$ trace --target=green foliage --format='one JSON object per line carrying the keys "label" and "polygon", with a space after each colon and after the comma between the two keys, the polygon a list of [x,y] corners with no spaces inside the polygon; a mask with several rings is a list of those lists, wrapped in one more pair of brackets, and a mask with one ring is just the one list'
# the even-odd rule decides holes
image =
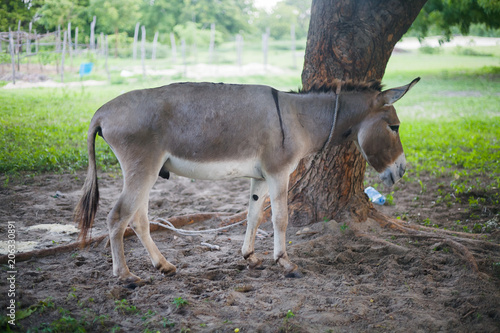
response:
{"label": "green foliage", "polygon": [[177,308],[180,308],[189,305],[189,303],[188,301],[183,299],[182,297],[177,297],[179,298],[175,298],[172,302]]}
{"label": "green foliage", "polygon": [[[175,33],[180,39],[184,39],[188,45],[194,44],[198,47],[203,46],[209,46],[211,36],[210,35],[211,33],[209,29],[203,29],[199,28],[197,24],[193,22],[187,22],[184,24],[177,25],[172,29]],[[217,44],[222,42],[222,35],[220,31],[216,31],[215,38],[216,45]]]}
{"label": "green foliage", "polygon": [[291,24],[294,24],[295,28],[295,33],[297,38],[306,38],[310,17],[310,1],[304,0],[285,0],[277,3],[272,12],[268,13],[262,10],[258,14],[258,18],[255,23],[260,32],[264,33],[268,27],[270,30],[271,37],[277,40],[284,39],[289,39]]}
{"label": "green foliage", "polygon": [[17,30],[19,20],[21,20],[21,25],[24,30],[26,28],[39,7],[43,0],[22,1],[20,0],[11,0],[7,1],[2,1],[0,4],[0,31],[4,32],[9,31],[9,27],[12,30]]}
{"label": "green foliage", "polygon": [[472,56],[489,57],[493,56],[493,54],[485,53],[474,50],[476,49],[458,46],[458,47],[455,48],[454,53],[459,54],[457,55]]}
{"label": "green foliage", "polygon": [[125,30],[132,34],[135,27],[135,23],[140,19],[140,15],[139,8],[140,8],[139,1],[135,0],[90,0],[90,5],[88,9],[90,17],[96,16],[98,21],[96,27],[98,27],[97,32],[103,32],[109,34],[113,34]]}
{"label": "green foliage", "polygon": [[39,301],[38,305],[36,306],[38,309],[40,313],[42,313],[46,311],[48,309],[54,309],[55,305],[52,297],[47,297],[46,299]]}
{"label": "green foliage", "polygon": [[[311,0],[287,0],[278,2],[270,13],[262,10],[256,10],[252,1],[224,0],[199,0],[195,1],[185,0],[181,1],[159,0],[149,1],[135,0],[17,0],[4,2],[0,6],[0,31],[16,30],[18,22],[21,19],[23,31],[27,30],[29,22],[33,22],[33,28],[42,31],[55,31],[59,25],[63,31],[71,21],[72,29],[79,28],[80,36],[86,36],[87,42],[91,23],[95,15],[97,19],[96,34],[104,33],[109,34],[126,33],[129,38],[133,36],[137,21],[147,29],[147,40],[151,41],[156,31],[160,32],[160,43],[170,43],[169,34],[175,32],[178,38],[207,40],[212,22],[216,24],[216,43],[233,39],[235,34],[239,33],[257,38],[269,28],[273,38],[282,38],[289,39],[291,24],[294,24],[297,38],[305,38],[309,24]],[[193,24],[196,37],[191,33],[192,29]]]}
{"label": "green foliage", "polygon": [[62,308],[57,308],[62,316],[58,319],[53,321],[50,323],[43,323],[38,327],[36,329],[37,332],[41,332],[62,333],[70,332],[83,333],[87,332],[86,328],[89,324],[83,319],[77,319],[71,316],[70,312]]}
{"label": "green foliage", "polygon": [[152,311],[153,310],[149,310],[141,316],[141,320],[144,321],[148,321],[150,319],[155,315],[156,315],[156,312]]}
{"label": "green foliage", "polygon": [[440,53],[441,49],[438,47],[425,46],[421,46],[418,51],[424,54],[435,54]]}
{"label": "green foliage", "polygon": [[136,306],[132,305],[130,305],[126,299],[121,299],[123,300],[116,300],[115,303],[115,311],[116,311],[124,315],[127,314],[134,314],[138,312],[140,312],[139,311]]}
{"label": "green foliage", "polygon": [[173,327],[177,324],[174,322],[170,321],[170,319],[168,318],[162,317],[162,326],[165,328],[169,327]]}
{"label": "green foliage", "polygon": [[436,34],[443,35],[449,40],[452,34],[453,27],[457,27],[462,34],[467,34],[473,24],[484,24],[487,28],[491,28],[495,29],[500,28],[500,20],[497,19],[500,17],[500,5],[498,0],[488,1],[490,0],[458,0],[454,1],[444,0],[428,0],[420,13],[414,22],[411,29],[420,38],[427,36],[430,30]]}
{"label": "green foliage", "polygon": [[394,200],[394,195],[393,197],[394,191],[392,191],[392,192],[386,195],[385,197],[386,201],[385,200],[385,205],[392,206],[394,206],[395,205]]}
{"label": "green foliage", "polygon": [[71,21],[73,29],[78,25],[80,32],[84,32],[80,30],[86,24],[87,12],[85,6],[89,2],[86,0],[43,0],[43,4],[37,12],[38,20],[37,18],[36,23],[43,26],[45,31],[55,31],[59,25],[63,30]]}

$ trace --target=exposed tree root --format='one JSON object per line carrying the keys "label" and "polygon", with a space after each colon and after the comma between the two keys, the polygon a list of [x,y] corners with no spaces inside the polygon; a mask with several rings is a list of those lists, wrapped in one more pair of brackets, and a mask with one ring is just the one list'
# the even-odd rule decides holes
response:
{"label": "exposed tree root", "polygon": [[404,254],[408,252],[408,248],[406,248],[402,246],[397,245],[385,240],[369,234],[363,232],[355,229],[354,233],[356,237],[362,237],[366,238],[375,243],[377,243],[381,244],[390,248],[396,253],[400,254]]}
{"label": "exposed tree root", "polygon": [[[389,236],[416,238],[437,241],[431,248],[439,248],[447,245],[463,258],[468,264],[471,269],[480,277],[484,279],[488,278],[487,274],[480,272],[476,259],[468,247],[460,243],[466,243],[472,246],[480,245],[493,250],[500,250],[500,245],[477,239],[478,235],[431,228],[420,226],[411,225],[388,217],[374,209],[371,209],[369,216],[383,228],[387,228],[399,231],[403,234],[393,234]],[[356,232],[356,235],[368,238],[378,243],[383,242],[395,245],[391,243],[361,232]]]}
{"label": "exposed tree root", "polygon": [[[16,262],[26,261],[35,258],[39,258],[58,254],[72,251],[82,247],[91,246],[96,247],[104,240],[108,237],[108,233],[94,238],[90,238],[85,244],[81,244],[81,242],[75,242],[60,246],[51,248],[18,253],[16,253],[15,258]],[[213,218],[220,218],[223,213],[201,213],[197,214],[191,214],[169,218],[169,221],[177,228]],[[124,237],[128,237],[135,234],[132,228],[128,227],[125,231]],[[9,259],[7,255],[2,255],[0,258],[0,264],[7,264]],[[157,225],[150,224],[150,231],[165,230]],[[235,214],[233,218],[239,215],[241,214]]]}

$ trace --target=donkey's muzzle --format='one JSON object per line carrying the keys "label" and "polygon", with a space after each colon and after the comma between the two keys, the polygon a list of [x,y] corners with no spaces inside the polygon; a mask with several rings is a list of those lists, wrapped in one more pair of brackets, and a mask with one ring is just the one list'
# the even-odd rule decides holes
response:
{"label": "donkey's muzzle", "polygon": [[380,178],[386,186],[391,187],[402,178],[405,172],[406,166],[406,160],[404,154],[401,154],[396,160],[396,161],[385,169],[384,172],[380,173]]}

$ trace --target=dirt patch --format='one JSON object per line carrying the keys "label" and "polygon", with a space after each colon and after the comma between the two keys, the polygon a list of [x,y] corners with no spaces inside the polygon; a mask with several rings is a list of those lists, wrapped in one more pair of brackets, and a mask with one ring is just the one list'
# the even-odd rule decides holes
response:
{"label": "dirt patch", "polygon": [[[264,258],[264,270],[248,270],[240,253],[245,227],[239,226],[224,232],[200,236],[181,236],[168,231],[154,232],[153,238],[166,258],[178,267],[178,273],[172,277],[162,277],[152,266],[140,241],[135,236],[125,239],[125,251],[130,270],[148,281],[144,286],[122,285],[112,276],[110,252],[104,242],[93,248],[16,263],[16,298],[20,310],[37,309],[28,316],[15,322],[22,331],[58,327],[60,331],[74,331],[77,326],[93,332],[123,331],[234,332],[236,328],[243,332],[497,332],[500,328],[500,254],[497,247],[499,233],[488,234],[484,242],[471,243],[470,248],[486,278],[480,278],[470,267],[466,259],[453,248],[430,239],[413,237],[381,228],[371,220],[363,226],[366,233],[379,239],[354,236],[353,226],[340,221],[320,221],[303,228],[290,226],[287,232],[289,255],[305,275],[300,279],[286,279],[272,260],[273,237],[259,238],[256,243],[256,252]],[[0,190],[1,235],[7,235],[7,221],[16,221],[17,241],[36,242],[37,249],[61,245],[76,240],[76,234],[34,229],[28,227],[50,223],[68,225],[84,178],[84,172],[71,175],[47,174],[20,180],[0,179],[5,186]],[[249,180],[210,182],[174,177],[168,180],[159,179],[150,195],[150,218],[167,217],[200,212],[219,212],[236,213],[246,209]],[[429,177],[426,193],[415,183],[401,183],[393,194],[395,204],[378,208],[386,214],[422,224],[428,219],[451,230],[456,220],[466,221],[470,203],[455,201],[450,208],[445,201],[436,203],[439,183]],[[121,177],[110,174],[100,174],[101,200],[93,236],[105,233],[105,218],[121,190]],[[486,204],[486,213],[477,213],[481,222],[498,216],[498,207]],[[202,224],[193,224],[186,228],[198,229],[218,227],[220,222],[214,219]],[[7,281],[3,278],[0,283],[3,295],[7,295]],[[261,228],[271,234],[273,226],[267,221]],[[219,251],[203,246],[202,242],[220,246]],[[5,310],[9,300],[2,295],[0,306]]]}

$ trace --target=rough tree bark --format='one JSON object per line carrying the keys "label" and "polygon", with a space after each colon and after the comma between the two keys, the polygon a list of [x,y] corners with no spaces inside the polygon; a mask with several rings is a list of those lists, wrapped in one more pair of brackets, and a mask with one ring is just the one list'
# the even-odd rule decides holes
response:
{"label": "rough tree bark", "polygon": [[[381,80],[384,74],[386,66],[396,43],[409,28],[427,0],[312,0],[311,14],[302,79],[303,90],[308,90],[314,86],[334,81],[335,79],[360,81]],[[365,161],[352,142],[331,149],[318,160],[313,168],[307,175],[303,176],[307,165],[303,160],[291,176],[290,185],[298,183],[289,195],[290,213],[290,222],[295,225],[302,225],[328,218],[338,218],[346,214],[349,219],[357,221],[365,221],[372,207],[363,191],[363,182],[366,165]]]}

